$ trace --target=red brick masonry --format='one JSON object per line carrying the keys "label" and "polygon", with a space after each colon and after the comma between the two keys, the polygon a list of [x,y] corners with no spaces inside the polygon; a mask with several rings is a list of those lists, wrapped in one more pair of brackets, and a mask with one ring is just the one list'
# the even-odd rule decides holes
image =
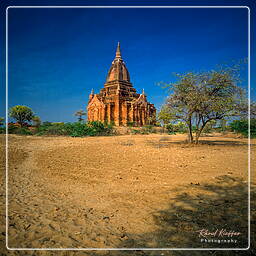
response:
{"label": "red brick masonry", "polygon": [[89,97],[89,101],[87,109],[88,115],[88,121],[100,121],[114,124],[117,126],[125,126],[129,123],[132,123],[137,126],[140,126],[148,124],[154,124],[156,117],[156,109],[153,104],[150,104],[147,100],[143,90],[142,94],[138,94],[130,81],[129,73],[121,56],[119,42],[118,44],[115,58],[113,61],[108,74],[106,82],[103,89],[101,89],[99,94],[96,94],[92,91]]}

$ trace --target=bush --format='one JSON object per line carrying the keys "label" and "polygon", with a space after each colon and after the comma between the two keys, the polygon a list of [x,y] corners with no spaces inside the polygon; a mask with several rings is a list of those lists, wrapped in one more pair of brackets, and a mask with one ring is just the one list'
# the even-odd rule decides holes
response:
{"label": "bush", "polygon": [[23,135],[32,135],[32,133],[28,128],[22,127],[24,128],[18,128],[16,132],[16,134]]}
{"label": "bush", "polygon": [[8,133],[11,134],[15,133],[15,132],[19,127],[16,125],[12,123],[9,123],[8,126]]}
{"label": "bush", "polygon": [[155,133],[157,132],[155,128],[153,128],[155,127],[151,125],[147,125],[143,127],[131,128],[129,130],[131,134],[142,134],[147,135],[145,134]]}
{"label": "bush", "polygon": [[172,134],[179,133],[185,133],[187,132],[187,128],[185,123],[183,122],[179,122],[175,124],[171,123],[170,123],[166,125],[165,126],[168,132],[168,133]]}
{"label": "bush", "polygon": [[101,133],[101,135],[106,135],[106,136],[115,134],[116,133],[114,128],[113,124],[107,124],[109,125],[105,125],[104,129]]}
{"label": "bush", "polygon": [[89,128],[86,135],[91,136],[108,135],[110,135],[114,133],[113,126],[113,124],[105,124],[99,121],[90,121],[92,122],[88,122],[87,125]]}
{"label": "bush", "polygon": [[50,126],[51,124],[51,122],[46,121],[41,124],[44,126]]}
{"label": "bush", "polygon": [[207,123],[204,128],[203,131],[203,133],[212,133],[213,132],[213,128],[212,128],[211,124]]}
{"label": "bush", "polygon": [[129,131],[133,134],[141,134],[141,131],[137,129],[132,129]]}
{"label": "bush", "polygon": [[56,126],[60,125],[64,125],[64,122],[53,122],[49,124],[54,125],[58,125]]}
{"label": "bush", "polygon": [[53,126],[49,126],[46,130],[46,134],[49,135],[68,135],[68,134],[64,125],[51,125]]}
{"label": "bush", "polygon": [[65,125],[66,131],[69,136],[76,137],[82,137],[86,135],[92,136],[92,134],[90,134],[90,129],[86,124],[79,122],[75,122],[77,123],[69,123]]}
{"label": "bush", "polygon": [[62,124],[60,123],[51,124],[47,123],[48,124],[43,123],[45,124],[38,126],[35,133],[37,134],[35,135],[67,135],[66,128],[65,129],[65,125],[63,122]]}
{"label": "bush", "polygon": [[173,124],[172,123],[168,123],[170,124],[165,125],[165,127],[167,130],[169,134],[175,134],[175,128]]}
{"label": "bush", "polygon": [[41,135],[66,135],[74,137],[92,136],[109,135],[113,134],[113,127],[110,125],[104,124],[98,121],[94,121],[92,122],[84,123],[80,122],[72,123],[54,123],[40,126],[37,130],[36,135],[40,136]]}
{"label": "bush", "polygon": [[142,128],[142,132],[141,130],[142,134],[156,133],[156,130],[155,130],[153,125],[147,125],[143,127]]}
{"label": "bush", "polygon": [[127,126],[130,127],[134,127],[135,126],[135,122],[129,122],[131,121],[127,122]]}
{"label": "bush", "polygon": [[151,125],[147,125],[143,126],[140,130],[141,135],[142,134],[146,134],[155,133],[156,132],[153,126]]}
{"label": "bush", "polygon": [[4,123],[5,119],[2,117],[0,117],[0,126],[3,126],[5,122]]}
{"label": "bush", "polygon": [[[38,136],[47,135],[56,135],[54,136],[62,135],[66,135],[74,137],[93,136],[104,136],[111,135],[115,132],[112,125],[104,124],[98,121],[94,121],[92,122],[84,123],[80,122],[72,123],[54,123],[44,122],[43,124],[33,128],[33,131],[29,130],[29,128],[25,127],[20,127],[15,124],[9,124],[8,129],[10,134],[30,135],[34,134]],[[4,127],[0,132],[6,133],[5,132]]]}
{"label": "bush", "polygon": [[26,127],[22,127],[10,126],[9,124],[8,130],[8,134],[12,134],[25,135],[32,135],[32,132]]}
{"label": "bush", "polygon": [[[231,122],[229,126],[230,126],[231,131],[238,133],[241,133],[243,136],[248,137],[248,120],[233,120],[235,121]],[[255,138],[256,136],[256,119],[251,119],[250,122],[250,134],[252,138]]]}
{"label": "bush", "polygon": [[0,134],[5,134],[6,132],[6,127],[0,127]]}
{"label": "bush", "polygon": [[188,132],[187,131],[187,126],[185,122],[178,122],[178,123],[174,125],[175,129],[175,132],[184,133]]}

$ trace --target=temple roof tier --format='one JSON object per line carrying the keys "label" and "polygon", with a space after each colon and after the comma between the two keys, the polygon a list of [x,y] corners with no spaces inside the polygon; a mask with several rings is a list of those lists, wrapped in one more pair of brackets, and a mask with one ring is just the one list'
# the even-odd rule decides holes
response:
{"label": "temple roof tier", "polygon": [[113,81],[121,81],[130,82],[130,76],[125,64],[123,60],[122,60],[120,47],[120,43],[118,42],[115,58],[113,61],[108,73],[106,81],[106,83]]}

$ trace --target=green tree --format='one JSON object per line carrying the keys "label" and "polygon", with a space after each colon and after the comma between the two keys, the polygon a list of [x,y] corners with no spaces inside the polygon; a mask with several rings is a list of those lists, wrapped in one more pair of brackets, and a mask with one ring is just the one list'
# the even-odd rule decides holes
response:
{"label": "green tree", "polygon": [[223,120],[220,120],[221,131],[224,133],[227,129],[227,120],[225,119],[221,119]]}
{"label": "green tree", "polygon": [[86,116],[86,112],[82,110],[77,110],[79,111],[76,111],[74,115],[78,117],[78,121],[80,122],[84,120],[82,117],[82,116]]}
{"label": "green tree", "polygon": [[250,113],[250,117],[252,119],[256,119],[256,103],[255,101],[251,101],[250,104],[250,112],[249,112],[249,105],[247,100],[244,100],[241,104],[237,106],[236,111],[236,116],[241,119],[248,119],[249,114]]}
{"label": "green tree", "polygon": [[[204,131],[203,129],[204,133],[209,133],[213,132],[214,127],[216,126],[217,122],[216,120],[212,120],[208,122],[205,126]],[[222,121],[225,119],[220,120]]]}
{"label": "green tree", "polygon": [[0,126],[4,125],[4,120],[6,120],[2,117],[0,117]]}
{"label": "green tree", "polygon": [[39,116],[33,116],[32,120],[34,125],[34,126],[39,127],[41,124],[41,120]]}
{"label": "green tree", "polygon": [[158,120],[162,122],[165,125],[169,124],[173,118],[173,114],[170,109],[167,105],[163,105],[159,113],[158,114]]}
{"label": "green tree", "polygon": [[[184,121],[186,123],[188,131],[188,141],[191,143],[198,143],[201,134],[207,123],[213,120],[221,120],[228,117],[237,115],[238,106],[244,101],[244,91],[237,84],[238,81],[237,76],[237,69],[227,68],[215,71],[215,70],[207,72],[194,73],[192,72],[180,75],[177,75],[178,79],[176,83],[165,84],[165,87],[169,89],[171,93],[168,98],[165,106],[168,108],[172,115],[178,120]],[[195,138],[191,131],[194,124]]]}
{"label": "green tree", "polygon": [[19,105],[12,107],[9,111],[9,115],[10,117],[15,119],[21,126],[24,126],[26,122],[30,122],[34,116],[34,114],[31,108],[30,108],[26,106]]}
{"label": "green tree", "polygon": [[249,120],[247,119],[243,119],[245,120],[233,120],[229,125],[232,131],[237,132],[235,133],[240,133],[245,136],[248,137],[249,133],[250,132],[250,134],[251,138],[255,138],[256,136],[256,119],[251,119],[250,122],[250,130],[249,132]]}

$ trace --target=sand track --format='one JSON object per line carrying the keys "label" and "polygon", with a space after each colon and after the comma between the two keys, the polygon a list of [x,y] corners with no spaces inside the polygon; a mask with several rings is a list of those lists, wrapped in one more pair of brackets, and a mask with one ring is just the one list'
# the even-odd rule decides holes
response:
{"label": "sand track", "polygon": [[[218,183],[215,178],[227,176],[230,187],[238,183],[238,177],[241,184],[245,183],[247,176],[247,161],[248,153],[245,139],[240,139],[217,137],[204,137],[206,144],[192,147],[181,143],[184,139],[184,135],[166,136],[156,135],[144,135],[85,138],[14,136],[10,136],[9,149],[9,247],[16,248],[67,248],[91,247],[95,248],[112,247],[136,247],[140,246],[153,247],[161,245],[155,238],[159,228],[156,218],[160,212],[168,209],[170,202],[176,198],[185,191],[191,196],[196,196],[203,183]],[[4,230],[4,214],[1,214],[1,230]],[[176,238],[172,236],[173,241],[169,246],[175,245]],[[4,191],[2,187],[0,198],[4,198]],[[1,241],[3,245],[3,238],[6,234],[2,233]],[[2,200],[1,209],[5,208]],[[144,234],[153,234],[148,237]]]}

